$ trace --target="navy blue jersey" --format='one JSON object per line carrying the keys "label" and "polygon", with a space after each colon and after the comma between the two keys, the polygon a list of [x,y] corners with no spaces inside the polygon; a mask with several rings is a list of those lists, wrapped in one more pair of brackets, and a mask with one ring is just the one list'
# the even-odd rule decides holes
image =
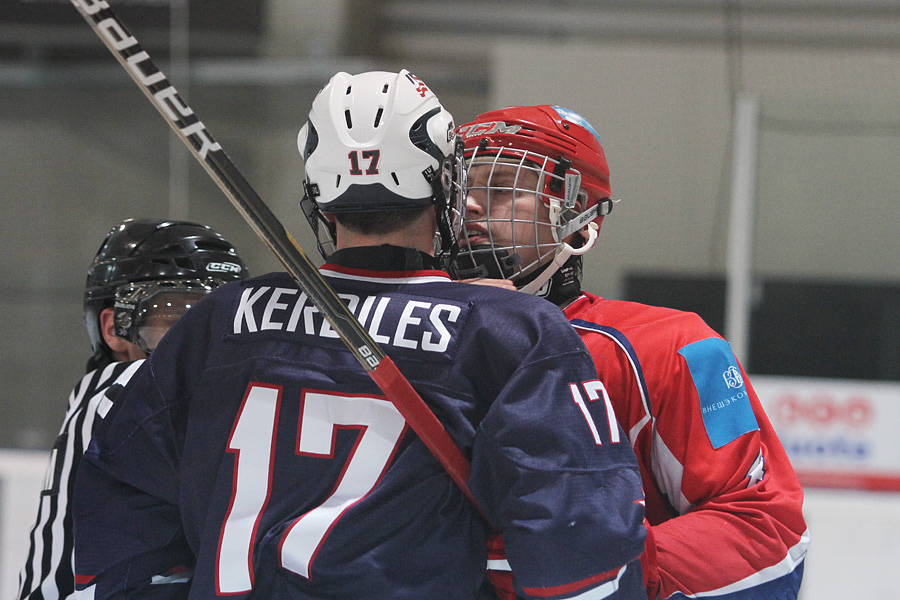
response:
{"label": "navy blue jersey", "polygon": [[[141,597],[166,598],[423,599],[473,599],[485,578],[487,525],[295,283],[285,274],[272,274],[220,287],[201,301],[175,325],[125,389],[96,434],[79,473],[75,501],[76,583],[99,600],[128,590]],[[589,355],[560,310],[543,300],[494,288],[453,283],[440,271],[367,271],[326,264],[321,271],[352,312],[413,385],[472,463],[469,486],[493,525],[505,534],[509,562],[524,597],[644,598],[638,558],[644,545],[642,494],[636,458],[616,422]]]}

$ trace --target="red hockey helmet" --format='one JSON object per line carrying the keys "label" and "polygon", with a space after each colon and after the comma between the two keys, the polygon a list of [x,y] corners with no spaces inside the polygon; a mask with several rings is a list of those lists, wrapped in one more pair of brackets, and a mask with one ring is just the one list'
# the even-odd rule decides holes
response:
{"label": "red hockey helmet", "polygon": [[[483,217],[468,215],[466,221],[473,232],[489,238],[462,245],[458,266],[485,264],[486,254],[491,252],[501,268],[488,270],[516,281],[533,278],[527,277],[544,267],[542,275],[529,291],[533,292],[552,275],[570,255],[583,253],[593,246],[601,223],[612,207],[608,164],[596,131],[584,117],[560,106],[540,105],[536,106],[513,106],[484,113],[458,128],[457,132],[464,142],[467,166],[470,170],[469,191],[485,195],[488,204]],[[502,215],[503,222],[534,222],[535,239],[499,242],[490,235],[494,225],[502,221],[499,215],[491,215],[491,198],[511,193],[533,195],[549,208],[549,218],[534,214]],[[490,167],[490,175],[472,180],[473,167]],[[572,234],[581,231],[583,236],[572,238]],[[482,187],[478,180],[487,180]],[[556,266],[546,266],[552,260]]]}
{"label": "red hockey helmet", "polygon": [[[469,161],[478,153],[497,153],[502,151],[504,155],[522,156],[515,150],[529,152],[548,159],[551,167],[546,183],[548,195],[561,197],[564,173],[578,173],[581,177],[581,188],[586,194],[586,206],[580,207],[582,211],[610,197],[610,172],[598,134],[586,119],[573,111],[557,106],[539,105],[535,106],[512,106],[480,114],[471,122],[458,127],[457,132],[464,140],[466,157]],[[561,157],[567,166],[565,170],[558,164]],[[596,221],[599,225],[605,215],[598,214]],[[558,190],[549,189],[551,185]]]}

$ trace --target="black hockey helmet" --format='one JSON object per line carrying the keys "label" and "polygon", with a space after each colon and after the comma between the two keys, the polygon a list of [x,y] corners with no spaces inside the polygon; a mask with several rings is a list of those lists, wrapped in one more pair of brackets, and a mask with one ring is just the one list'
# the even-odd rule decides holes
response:
{"label": "black hockey helmet", "polygon": [[[148,293],[136,294],[135,284],[154,282],[154,287],[166,291],[181,291],[184,287],[202,294],[225,282],[242,279],[248,276],[247,268],[232,244],[211,227],[191,222],[150,219],[128,219],[113,226],[105,238],[87,272],[84,296],[84,318],[94,353],[95,367],[112,359],[111,352],[101,336],[99,316],[102,310],[117,305],[117,294],[131,300],[148,297]],[[136,343],[139,312],[137,304],[131,303],[132,314],[125,316],[118,314],[121,307],[117,307],[116,324],[116,335]]]}

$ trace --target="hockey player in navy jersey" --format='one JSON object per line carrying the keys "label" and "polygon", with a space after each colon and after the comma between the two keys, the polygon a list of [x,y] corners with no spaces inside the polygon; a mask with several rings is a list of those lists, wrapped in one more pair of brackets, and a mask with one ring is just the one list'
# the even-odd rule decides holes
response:
{"label": "hockey player in navy jersey", "polygon": [[190,222],[155,219],[128,219],[113,226],[106,235],[88,270],[84,295],[84,317],[93,353],[87,365],[87,373],[70,393],[66,415],[52,452],[39,504],[36,522],[30,534],[28,556],[20,575],[19,600],[67,599],[75,594],[72,551],[73,545],[71,498],[78,466],[97,422],[109,409],[117,391],[121,389],[173,323],[197,300],[221,283],[246,277],[247,269],[231,244],[211,228]]}
{"label": "hockey player in navy jersey", "polygon": [[[638,456],[645,490],[648,539],[641,560],[649,597],[745,600],[796,599],[809,538],[802,512],[803,493],[792,467],[747,378],[726,341],[695,314],[635,303],[607,300],[581,290],[582,255],[594,246],[602,220],[611,208],[608,164],[595,130],[581,115],[557,106],[515,106],[485,113],[457,129],[465,144],[469,181],[465,234],[454,273],[460,280],[491,276],[511,282],[522,291],[541,296],[561,306],[593,356],[599,378],[605,384],[614,410]],[[497,570],[491,575],[510,598],[509,579]],[[493,542],[495,552],[503,550],[498,539]],[[491,563],[502,568],[501,558]]]}
{"label": "hockey player in navy jersey", "polygon": [[[111,597],[420,600],[472,600],[484,588],[488,525],[288,274],[276,273],[217,288],[178,322],[129,383],[95,437],[79,475],[75,500],[76,568],[79,588],[97,600]],[[440,256],[454,253],[464,186],[461,146],[456,143],[452,118],[425,84],[407,71],[336,75],[317,96],[297,142],[305,163],[306,208],[328,257],[320,272],[416,389],[472,464],[468,485],[491,524],[505,534],[519,593],[525,598],[645,599],[639,560],[644,540],[642,492],[636,458],[611,412],[605,390],[582,343],[556,306],[509,291],[454,283],[440,268]]]}

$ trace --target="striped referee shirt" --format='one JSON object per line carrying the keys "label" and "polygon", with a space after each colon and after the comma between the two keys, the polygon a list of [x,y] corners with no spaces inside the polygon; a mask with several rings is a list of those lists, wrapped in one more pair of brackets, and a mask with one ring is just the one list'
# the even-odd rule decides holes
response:
{"label": "striped referee shirt", "polygon": [[66,416],[51,453],[40,498],[36,522],[29,536],[30,545],[27,560],[20,574],[18,600],[53,600],[74,597],[73,536],[71,502],[78,464],[89,444],[98,416],[102,419],[109,410],[116,395],[128,381],[144,360],[128,362],[117,362],[86,374],[70,393]]}

